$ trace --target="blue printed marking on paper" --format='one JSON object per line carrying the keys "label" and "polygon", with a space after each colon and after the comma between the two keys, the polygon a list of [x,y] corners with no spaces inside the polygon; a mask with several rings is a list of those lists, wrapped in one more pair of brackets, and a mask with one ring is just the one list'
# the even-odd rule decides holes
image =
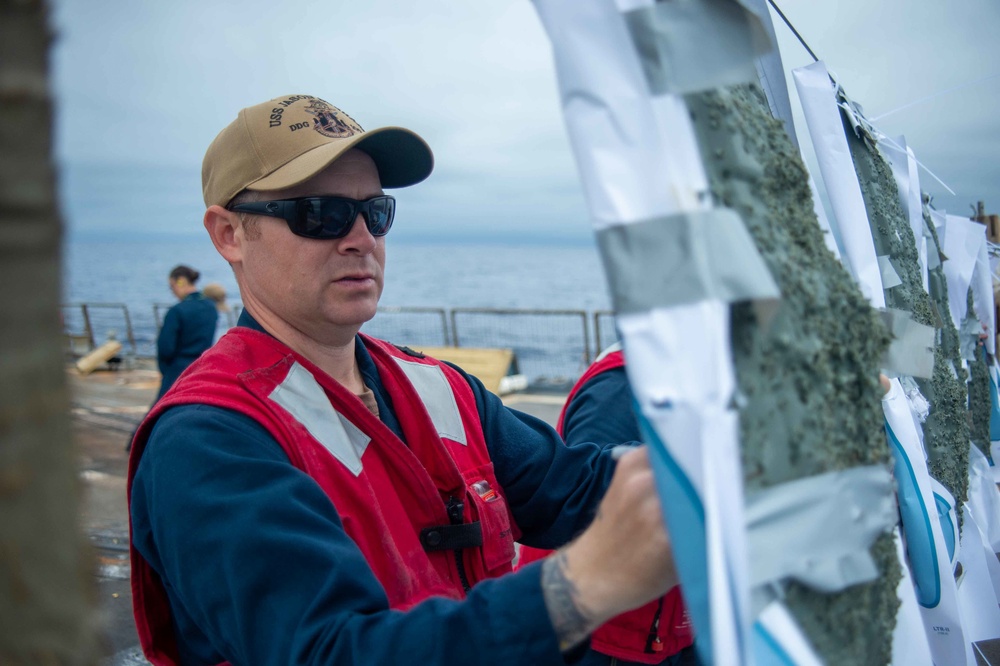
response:
{"label": "blue printed marking on paper", "polygon": [[945,498],[938,494],[934,493],[935,502],[940,522],[945,543],[948,550],[950,561],[954,561],[955,556],[956,540],[955,527],[953,522],[950,517],[951,506]]}
{"label": "blue printed marking on paper", "polygon": [[664,515],[675,534],[682,534],[684,538],[674,541],[674,558],[683,589],[686,604],[699,637],[696,647],[703,662],[707,664],[713,663],[709,601],[708,563],[704,504],[688,477],[670,454],[663,442],[636,405],[633,405],[643,438],[649,444],[651,464],[653,468]]}
{"label": "blue printed marking on paper", "polygon": [[752,644],[755,663],[759,666],[795,666],[795,662],[775,637],[758,621],[753,624]]}
{"label": "blue printed marking on paper", "polygon": [[886,421],[885,428],[895,458],[894,474],[898,487],[897,493],[906,541],[909,562],[916,588],[917,599],[921,606],[928,608],[936,607],[940,603],[941,587],[936,550],[928,511],[922,499],[911,463],[898,439]]}
{"label": "blue printed marking on paper", "polygon": [[[989,373],[990,395],[991,410],[990,411],[990,441],[1000,441],[1000,403],[998,403],[998,388],[993,369]],[[993,465],[992,457],[990,461]]]}

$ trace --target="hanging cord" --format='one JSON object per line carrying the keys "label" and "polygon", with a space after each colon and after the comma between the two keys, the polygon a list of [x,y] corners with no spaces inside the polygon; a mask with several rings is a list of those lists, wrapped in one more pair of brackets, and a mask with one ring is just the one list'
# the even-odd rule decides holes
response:
{"label": "hanging cord", "polygon": [[994,73],[974,80],[968,81],[928,95],[911,102],[905,105],[881,114],[875,117],[871,118],[872,122],[876,121],[924,102],[954,91],[995,78],[1000,77],[1000,73]]}
{"label": "hanging cord", "polygon": [[775,3],[774,0],[768,0],[768,4],[776,11],[779,16],[814,60],[815,61],[819,61],[819,59],[800,34],[785,15]]}
{"label": "hanging cord", "polygon": [[[872,118],[865,117],[859,108],[847,109],[852,113],[856,114],[864,120],[868,130],[873,132],[875,138],[881,143],[888,144],[897,150],[902,151],[902,148],[880,131],[875,128],[873,123],[880,119],[946,93],[994,78],[1000,77],[1000,73],[996,73],[973,80],[965,82],[942,91],[929,95],[898,108]],[[813,59],[817,63],[819,59],[801,35],[782,11],[773,0],[766,1],[771,6]],[[954,191],[936,175],[918,160],[916,160],[917,165],[931,176],[949,192],[955,196]],[[843,92],[835,77],[831,74],[831,81]],[[844,108],[843,104],[839,105]]]}
{"label": "hanging cord", "polygon": [[[901,153],[906,156],[907,152],[893,140],[880,131],[876,130],[877,134],[876,139],[879,143],[889,146],[894,150]],[[950,193],[954,196],[958,195],[942,180],[927,167],[914,157],[915,163],[947,190]]]}

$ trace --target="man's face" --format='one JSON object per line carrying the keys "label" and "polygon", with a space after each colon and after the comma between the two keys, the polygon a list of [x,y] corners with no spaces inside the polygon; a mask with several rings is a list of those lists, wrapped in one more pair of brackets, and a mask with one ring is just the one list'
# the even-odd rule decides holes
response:
{"label": "man's face", "polygon": [[[290,328],[320,344],[338,345],[347,343],[363,324],[374,316],[384,283],[385,239],[373,237],[359,214],[349,233],[341,239],[319,240],[295,236],[281,218],[256,216],[257,233],[248,238],[242,226],[237,232],[242,259],[236,267],[244,303],[265,328],[283,338],[282,332]],[[375,164],[367,154],[352,149],[309,181],[282,191],[260,193],[264,201],[308,196],[333,195],[364,200],[383,193]]]}

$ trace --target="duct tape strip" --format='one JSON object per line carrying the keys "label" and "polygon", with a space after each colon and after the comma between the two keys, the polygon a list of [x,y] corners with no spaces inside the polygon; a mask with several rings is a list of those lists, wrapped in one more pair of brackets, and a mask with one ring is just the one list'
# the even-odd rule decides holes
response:
{"label": "duct tape strip", "polygon": [[881,367],[893,374],[924,378],[931,378],[933,374],[934,358],[934,348],[936,333],[934,328],[914,321],[911,313],[899,310],[887,309],[880,312],[885,323],[892,335],[893,339],[882,360]]}
{"label": "duct tape strip", "polygon": [[983,332],[982,326],[977,318],[973,316],[967,316],[963,321],[959,333],[960,357],[966,361],[972,362],[976,360],[976,351],[981,341],[981,336]]}
{"label": "duct tape strip", "polygon": [[771,41],[758,15],[734,0],[673,0],[626,12],[623,16],[640,60],[650,90],[653,95],[682,94],[757,80],[755,60],[758,55],[764,55],[772,50]]}
{"label": "duct tape strip", "polygon": [[942,262],[942,256],[939,250],[933,240],[933,235],[928,225],[926,218],[924,217],[923,236],[928,244],[927,271],[934,270],[940,267]]}
{"label": "duct tape strip", "polygon": [[878,571],[868,549],[879,535],[891,529],[899,520],[891,474],[884,466],[874,465],[827,473],[778,485],[748,496],[745,507],[751,560],[751,585],[759,586],[786,579],[793,579],[815,590],[830,593],[877,577]]}
{"label": "duct tape strip", "polygon": [[597,238],[615,309],[620,314],[647,312],[652,309],[712,299],[726,302],[779,298],[779,290],[738,214],[730,209],[717,208],[704,211],[691,211],[631,224],[617,225],[598,231]]}
{"label": "duct tape strip", "polygon": [[883,289],[887,290],[902,284],[901,278],[891,262],[889,255],[878,255],[877,259],[883,284]]}

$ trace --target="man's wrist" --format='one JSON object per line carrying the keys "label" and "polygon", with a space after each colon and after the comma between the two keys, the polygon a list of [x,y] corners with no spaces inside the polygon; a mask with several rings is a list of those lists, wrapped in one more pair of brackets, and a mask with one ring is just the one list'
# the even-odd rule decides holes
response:
{"label": "man's wrist", "polygon": [[569,560],[566,549],[561,549],[543,562],[541,580],[543,596],[549,617],[556,634],[560,650],[566,652],[584,641],[600,622],[581,599],[580,591],[569,570]]}

